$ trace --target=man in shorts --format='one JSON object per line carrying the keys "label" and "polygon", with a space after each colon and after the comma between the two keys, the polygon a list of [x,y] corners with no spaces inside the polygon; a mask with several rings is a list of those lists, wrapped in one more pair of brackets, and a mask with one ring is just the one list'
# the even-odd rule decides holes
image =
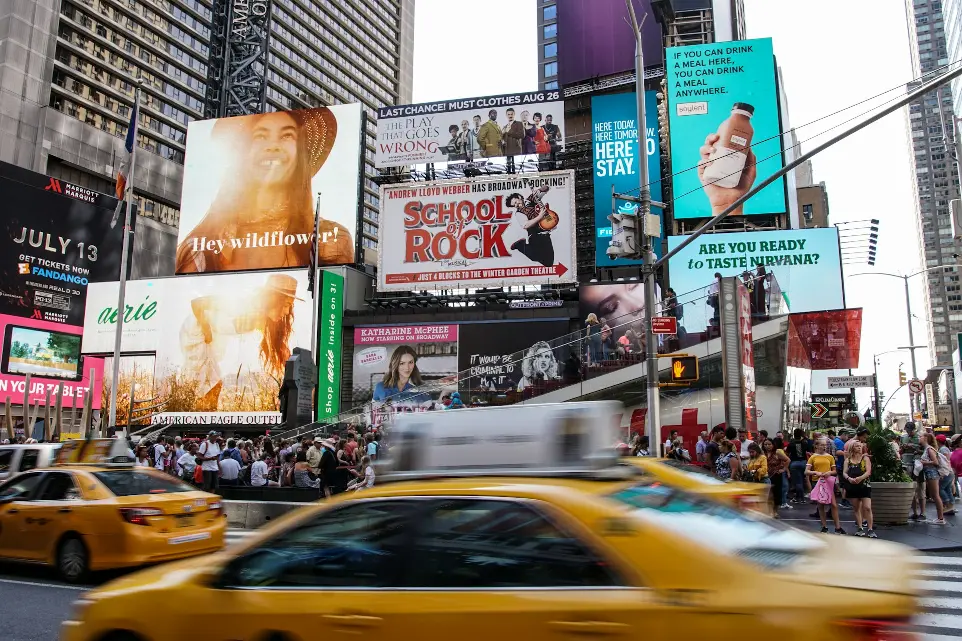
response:
{"label": "man in shorts", "polygon": [[901,461],[904,471],[917,483],[912,503],[912,512],[910,519],[914,521],[924,520],[925,516],[924,479],[924,474],[914,474],[915,462],[921,451],[920,439],[916,432],[916,425],[912,422],[907,422],[904,429],[905,433],[900,439]]}

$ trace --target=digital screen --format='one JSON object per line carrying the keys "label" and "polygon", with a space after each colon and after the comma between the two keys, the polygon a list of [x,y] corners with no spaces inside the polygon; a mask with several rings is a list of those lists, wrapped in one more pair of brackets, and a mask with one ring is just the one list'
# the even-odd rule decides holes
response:
{"label": "digital screen", "polygon": [[8,374],[37,376],[66,379],[76,379],[79,371],[81,336],[53,331],[34,329],[12,325],[7,327],[4,357],[4,373]]}

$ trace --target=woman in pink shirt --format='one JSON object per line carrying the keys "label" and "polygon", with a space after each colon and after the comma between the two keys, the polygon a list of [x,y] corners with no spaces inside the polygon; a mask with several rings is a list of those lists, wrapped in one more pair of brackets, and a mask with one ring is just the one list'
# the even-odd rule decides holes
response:
{"label": "woman in pink shirt", "polygon": [[958,483],[960,478],[962,478],[962,435],[955,435],[951,441],[952,451],[949,460],[955,476],[953,484],[953,492],[957,494],[960,490]]}

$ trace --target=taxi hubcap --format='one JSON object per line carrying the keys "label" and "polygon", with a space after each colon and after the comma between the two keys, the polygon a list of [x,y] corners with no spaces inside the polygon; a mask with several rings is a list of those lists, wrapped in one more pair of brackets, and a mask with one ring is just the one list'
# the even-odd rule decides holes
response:
{"label": "taxi hubcap", "polygon": [[62,550],[61,557],[61,568],[65,575],[71,577],[76,577],[82,574],[85,568],[85,552],[82,543],[74,539],[66,542]]}

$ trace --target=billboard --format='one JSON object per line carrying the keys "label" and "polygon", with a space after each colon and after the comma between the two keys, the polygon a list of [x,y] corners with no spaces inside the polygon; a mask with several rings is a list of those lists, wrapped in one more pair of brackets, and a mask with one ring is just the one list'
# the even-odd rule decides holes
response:
{"label": "billboard", "polygon": [[[579,316],[583,327],[586,320],[590,314],[594,314],[597,319],[610,327],[612,331],[611,345],[617,344],[619,339],[630,331],[629,340],[633,342],[637,352],[643,351],[646,339],[644,326],[645,312],[644,285],[640,280],[622,283],[596,284],[583,284],[579,286]],[[656,285],[656,299],[661,300],[660,288]],[[608,351],[608,347],[603,347],[604,353]]]}
{"label": "billboard", "polygon": [[465,403],[469,403],[476,394],[490,392],[522,392],[529,388],[555,384],[560,386],[563,376],[563,365],[569,351],[569,346],[553,347],[553,340],[567,335],[569,326],[568,319],[517,322],[473,323],[460,325],[458,368],[461,375],[458,386]]}
{"label": "billboard", "polygon": [[[179,277],[129,282],[122,349],[125,355],[139,352],[156,354],[153,382],[155,393],[167,401],[164,414],[154,417],[155,421],[195,424],[237,422],[255,425],[279,424],[278,394],[285,364],[295,346],[309,348],[314,342],[311,336],[312,312],[306,270]],[[98,289],[98,305],[103,302],[110,307],[92,308],[88,316],[95,319],[85,329],[84,353],[112,353],[116,311],[117,282]]]}
{"label": "billboard", "polygon": [[862,308],[856,308],[794,314],[789,315],[789,322],[787,352],[788,365],[815,371],[828,370],[843,370],[858,369],[859,361],[862,319]]}
{"label": "billboard", "polygon": [[307,267],[310,260],[315,223],[315,199],[320,193],[319,265],[352,264],[355,260],[361,168],[362,111],[356,104],[190,122],[188,129],[188,145],[185,163],[175,273],[179,274]]}
{"label": "billboard", "polygon": [[352,408],[370,404],[370,419],[373,426],[388,422],[396,412],[426,411],[438,407],[444,389],[453,390],[457,387],[459,326],[455,324],[355,327],[354,342],[352,388]]}
{"label": "billboard", "polygon": [[[778,288],[790,312],[818,311],[843,307],[841,267],[839,257],[837,232],[835,228],[824,229],[741,232],[707,234],[698,238],[669,260],[670,285],[683,305],[679,325],[688,333],[705,331],[714,314],[708,294],[717,273],[723,276],[739,276],[746,281],[761,276],[764,288],[752,287],[753,313],[764,316],[781,312],[770,307],[777,302],[764,295]],[[669,236],[668,249],[673,250],[684,240],[685,236]]]}
{"label": "billboard", "polygon": [[378,255],[378,291],[404,291],[456,287],[494,287],[576,282],[575,259],[574,171],[563,171],[419,183],[405,186],[381,186],[381,237],[392,241],[381,243]]}
{"label": "billboard", "polygon": [[[666,73],[675,219],[710,217],[721,212],[739,197],[748,192],[759,178],[764,179],[783,167],[780,119],[772,39],[761,39],[668,48],[666,52]],[[759,192],[733,214],[740,215],[785,213],[786,207],[784,179],[780,178]]]}
{"label": "billboard", "polygon": [[[564,86],[599,77],[634,71],[635,35],[630,25],[625,23],[629,16],[624,0],[557,0],[558,23],[557,27],[559,83]],[[644,63],[646,67],[661,66],[664,60],[663,40],[660,26],[653,16],[650,0],[633,0],[634,8],[639,20],[648,15],[642,26]]]}
{"label": "billboard", "polygon": [[82,325],[88,286],[93,282],[119,279],[123,237],[123,224],[110,225],[117,200],[66,182],[0,162],[0,199],[3,203],[3,228],[0,233],[0,313],[77,326]]}
{"label": "billboard", "polygon": [[94,370],[93,408],[99,410],[104,367],[104,359],[92,357],[82,358],[80,352],[81,328],[43,320],[0,314],[0,335],[3,341],[0,353],[0,401],[23,405],[27,374],[32,375],[28,401],[45,405],[48,389],[51,396],[50,405],[54,405],[57,391],[63,385],[63,407],[83,407],[85,393],[90,383],[90,371]]}
{"label": "billboard", "polygon": [[[638,140],[636,92],[591,97],[593,175],[596,240],[595,238],[595,262],[598,267],[640,264],[644,261],[610,257],[606,253],[612,233],[612,226],[607,217],[612,211],[612,187],[619,193],[638,194],[640,163]],[[646,150],[648,161],[648,176],[652,200],[662,201],[660,166],[660,139],[657,115],[656,91],[645,91],[646,113]],[[629,207],[629,213],[638,210],[636,205],[623,201],[619,205]],[[655,254],[660,257],[662,253],[661,242],[655,242]],[[661,210],[653,207],[651,212],[661,216]]]}
{"label": "billboard", "polygon": [[316,420],[332,419],[340,412],[340,405],[342,354],[342,332],[344,276],[333,272],[323,271],[319,295],[317,364],[318,368],[318,387],[316,409]]}
{"label": "billboard", "polygon": [[379,168],[406,165],[537,154],[541,156],[550,156],[564,148],[564,103],[558,91],[535,92],[479,97],[418,104],[380,107],[378,111],[375,166]]}

